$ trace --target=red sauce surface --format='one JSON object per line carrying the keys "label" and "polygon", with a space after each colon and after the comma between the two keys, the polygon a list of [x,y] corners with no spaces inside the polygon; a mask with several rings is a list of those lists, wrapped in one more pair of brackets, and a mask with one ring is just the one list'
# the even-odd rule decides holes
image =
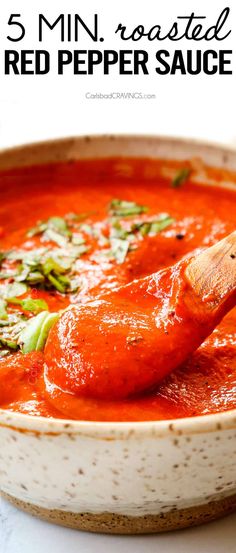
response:
{"label": "red sauce surface", "polygon": [[[33,289],[30,293],[31,297],[46,299],[51,311],[57,311],[73,303],[98,300],[105,292],[174,264],[185,256],[214,243],[235,229],[236,213],[236,197],[233,191],[208,186],[200,187],[189,180],[177,189],[171,187],[171,174],[179,167],[177,162],[168,163],[146,160],[113,160],[53,164],[46,166],[20,169],[0,174],[1,203],[0,208],[0,251],[18,247],[29,250],[40,246],[41,239],[37,236],[28,239],[25,232],[39,220],[44,220],[52,216],[63,216],[68,212],[87,213],[86,223],[95,223],[106,231],[107,206],[114,197],[135,202],[149,207],[148,218],[165,212],[175,219],[174,223],[155,236],[146,236],[138,238],[138,247],[128,253],[122,264],[95,255],[104,247],[88,237],[90,248],[77,262],[78,273],[83,276],[83,285],[77,293],[71,295]],[[226,316],[213,333],[186,362],[163,381],[153,391],[137,395],[131,399],[113,400],[109,399],[109,387],[115,387],[115,382],[110,382],[105,400],[80,394],[71,388],[63,375],[59,386],[47,381],[43,353],[37,352],[26,354],[16,352],[0,360],[0,406],[6,409],[38,415],[87,420],[137,421],[166,419],[191,416],[228,410],[236,407],[236,335],[235,331],[236,313],[236,308]],[[209,169],[206,175],[217,181],[223,179],[225,174]],[[56,357],[58,353],[56,343],[49,337],[48,345],[51,349],[51,355]]]}

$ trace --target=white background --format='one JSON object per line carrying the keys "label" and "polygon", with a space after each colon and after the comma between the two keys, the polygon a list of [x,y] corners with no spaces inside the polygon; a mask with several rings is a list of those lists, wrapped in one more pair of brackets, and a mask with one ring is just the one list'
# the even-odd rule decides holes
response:
{"label": "white background", "polygon": [[[102,68],[92,76],[74,76],[70,66],[62,77],[56,75],[56,53],[58,48],[71,49],[105,48],[110,49],[133,49],[132,43],[121,43],[113,32],[121,21],[131,28],[141,23],[148,28],[160,22],[167,31],[177,15],[186,15],[194,11],[197,15],[207,15],[209,25],[214,24],[221,10],[227,5],[231,7],[231,16],[227,28],[233,28],[230,37],[221,44],[209,43],[208,48],[235,49],[236,15],[235,1],[203,0],[146,0],[142,2],[127,0],[112,3],[107,0],[79,2],[68,0],[47,1],[43,0],[9,0],[0,6],[0,148],[46,138],[93,133],[149,133],[202,138],[227,143],[236,143],[236,118],[235,114],[236,80],[235,74],[231,76],[158,76],[155,72],[155,51],[159,48],[174,49],[195,47],[190,43],[149,43],[145,40],[135,44],[135,48],[148,49],[150,56],[150,74],[146,76],[119,76],[115,67],[110,76],[102,76]],[[236,553],[235,537],[236,515],[200,528],[164,535],[145,537],[108,537],[84,534],[61,528],[33,519],[1,501],[0,506],[0,553],[48,553],[52,551],[76,553],[132,552],[166,553],[212,553]],[[60,13],[79,13],[90,25],[94,12],[99,14],[100,30],[106,41],[95,46],[83,33],[78,44],[66,42],[60,46],[58,31],[46,32],[43,45],[38,43],[38,13],[42,13],[53,22]],[[47,76],[4,76],[3,50],[16,48],[29,49],[45,48],[51,52],[52,71]],[[126,92],[138,92],[156,94],[155,100],[89,100],[85,98],[86,92],[95,93]],[[11,13],[21,13],[27,34],[21,43],[10,43],[6,38],[9,33],[7,22]],[[196,47],[203,48],[203,43],[198,43]],[[235,53],[232,64],[235,70]]]}
{"label": "white background", "polygon": [[[71,0],[59,0],[55,2],[47,0],[12,0],[1,3],[0,16],[0,147],[58,136],[88,133],[112,133],[116,132],[153,133],[194,137],[204,137],[221,142],[230,142],[236,139],[235,94],[236,86],[236,73],[232,76],[207,75],[191,76],[186,75],[159,76],[155,71],[155,53],[158,48],[174,49],[195,47],[194,43],[183,41],[174,43],[169,41],[160,43],[143,41],[134,43],[136,48],[148,49],[150,54],[150,75],[119,76],[115,66],[110,76],[102,76],[102,69],[98,70],[94,76],[73,75],[72,66],[68,67],[64,75],[59,77],[56,73],[56,53],[58,48],[69,49],[91,49],[103,47],[107,49],[133,49],[133,43],[120,41],[114,32],[118,23],[123,22],[130,28],[142,23],[148,28],[159,22],[167,32],[178,15],[186,15],[194,11],[197,15],[207,15],[208,26],[215,23],[222,9],[227,5],[231,7],[231,17],[225,29],[233,28],[231,35],[223,42],[195,43],[198,48],[212,48],[233,49],[236,44],[236,8],[235,1],[231,0],[226,3],[221,0],[146,0],[142,2],[131,0],[120,0],[116,2],[87,0],[85,4]],[[81,40],[77,43],[59,43],[59,30],[45,30],[43,45],[38,42],[38,13],[42,13],[53,22],[60,13],[76,13],[76,9],[89,25],[93,22],[93,13],[99,13],[100,31],[106,41],[95,44],[86,39],[85,33],[81,32]],[[51,52],[52,69],[49,75],[3,76],[3,49],[39,49],[43,47]],[[87,100],[85,96],[86,92],[123,92],[140,92],[156,94],[156,100]],[[7,22],[11,13],[21,13],[26,30],[25,38],[19,43],[10,42],[5,38],[9,33]],[[232,64],[235,68],[235,52]],[[84,8],[79,10],[80,4]]]}

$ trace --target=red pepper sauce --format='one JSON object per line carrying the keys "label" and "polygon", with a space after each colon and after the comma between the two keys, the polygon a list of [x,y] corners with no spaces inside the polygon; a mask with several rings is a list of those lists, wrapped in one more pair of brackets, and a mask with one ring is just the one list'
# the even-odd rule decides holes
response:
{"label": "red pepper sauce", "polygon": [[[51,311],[58,311],[73,303],[85,302],[90,299],[97,299],[106,291],[169,266],[200,248],[210,246],[235,229],[236,215],[236,196],[234,191],[210,186],[200,186],[189,180],[176,189],[171,186],[171,177],[184,163],[143,160],[112,159],[98,161],[93,160],[70,163],[61,163],[14,170],[0,174],[1,203],[0,208],[0,250],[23,248],[29,251],[42,245],[42,240],[39,236],[27,237],[26,232],[40,220],[46,220],[52,216],[63,216],[71,212],[86,213],[85,223],[102,229],[105,237],[107,230],[107,207],[114,197],[149,207],[148,213],[134,218],[134,222],[167,214],[175,220],[166,228],[155,234],[139,236],[133,249],[127,253],[122,263],[101,255],[105,245],[87,235],[89,250],[77,260],[77,270],[82,279],[82,285],[76,293],[68,294],[36,288],[29,291],[30,297],[45,299]],[[236,309],[234,309],[224,319],[213,333],[189,359],[154,390],[129,399],[113,401],[74,395],[64,381],[62,389],[48,385],[44,372],[44,352],[22,353],[18,351],[0,359],[0,407],[13,411],[49,417],[107,421],[136,421],[168,419],[206,414],[236,408]],[[230,176],[218,170],[207,170],[204,176],[219,181]]]}

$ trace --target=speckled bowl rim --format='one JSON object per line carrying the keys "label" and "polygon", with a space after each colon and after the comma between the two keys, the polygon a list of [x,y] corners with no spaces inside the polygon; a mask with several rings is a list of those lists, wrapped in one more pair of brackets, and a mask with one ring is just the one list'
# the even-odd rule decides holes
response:
{"label": "speckled bowl rim", "polygon": [[[236,429],[236,408],[223,412],[192,417],[155,421],[107,422],[49,418],[14,412],[0,408],[0,427],[11,428],[21,433],[52,435],[71,434],[111,441],[115,439],[121,439],[166,437],[197,434],[227,430]],[[55,144],[61,144],[75,141],[110,140],[130,140],[139,142],[145,140],[177,143],[183,147],[187,144],[194,146],[205,147],[213,151],[218,149],[224,154],[236,157],[236,149],[216,142],[197,139],[163,135],[147,135],[139,134],[135,135],[125,134],[108,135],[99,134],[58,138],[24,144],[0,150],[0,162],[2,156],[18,153],[40,147],[45,147]],[[27,166],[21,162],[19,166]],[[18,164],[11,167],[18,167]]]}

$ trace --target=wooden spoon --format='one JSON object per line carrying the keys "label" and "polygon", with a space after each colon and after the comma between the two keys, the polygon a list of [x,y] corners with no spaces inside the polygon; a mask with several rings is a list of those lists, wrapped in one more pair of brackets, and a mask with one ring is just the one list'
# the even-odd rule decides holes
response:
{"label": "wooden spoon", "polygon": [[47,381],[71,393],[109,399],[122,399],[151,388],[182,363],[212,332],[222,318],[236,303],[236,231],[223,240],[190,259],[186,259],[169,268],[121,287],[97,300],[80,306],[72,306],[64,313],[50,331],[45,350],[46,369],[45,374]]}
{"label": "wooden spoon", "polygon": [[186,270],[186,275],[196,295],[204,304],[207,310],[214,310],[222,312],[222,316],[233,307],[236,301],[236,231],[235,231],[213,246],[207,249],[191,260]]}

